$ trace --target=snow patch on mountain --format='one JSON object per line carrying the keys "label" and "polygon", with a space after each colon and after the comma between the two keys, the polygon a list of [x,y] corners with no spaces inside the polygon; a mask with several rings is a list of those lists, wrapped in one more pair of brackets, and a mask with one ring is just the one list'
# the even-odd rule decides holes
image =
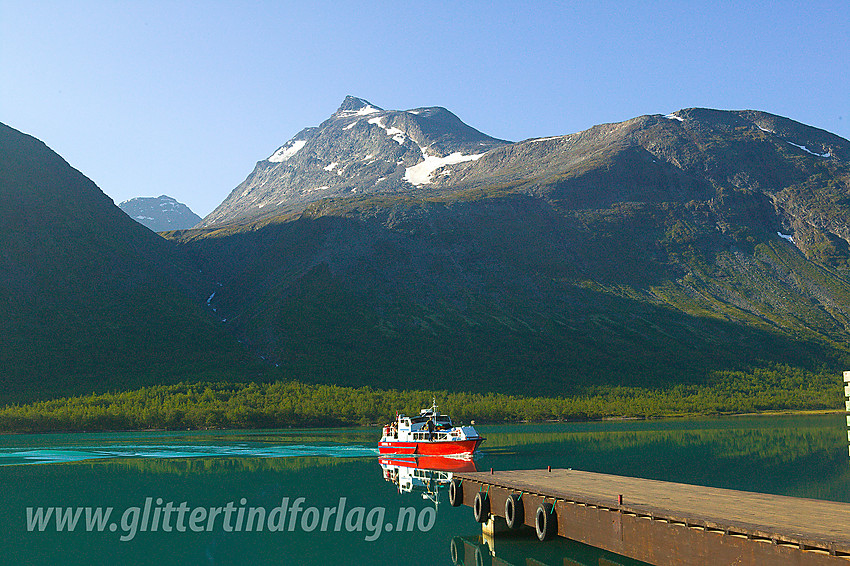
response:
{"label": "snow patch on mountain", "polygon": [[831,152],[821,153],[814,152],[803,145],[799,145],[795,143],[786,140],[788,144],[798,148],[810,154],[818,157],[827,158],[831,158]]}
{"label": "snow patch on mountain", "polygon": [[387,128],[384,123],[384,117],[376,117],[368,120],[369,124],[377,125],[385,130],[388,136],[393,137],[391,138],[402,146],[406,140],[406,134],[404,131],[394,127]]}
{"label": "snow patch on mountain", "polygon": [[283,162],[289,159],[302,149],[307,142],[306,140],[292,140],[277,150],[273,155],[268,158],[268,161],[273,162]]}
{"label": "snow patch on mountain", "polygon": [[485,154],[464,155],[459,152],[455,152],[443,157],[428,155],[425,149],[420,147],[424,160],[416,165],[406,168],[404,180],[415,186],[431,183],[433,173],[438,169],[442,167],[468,161],[475,161]]}
{"label": "snow patch on mountain", "polygon": [[380,112],[383,110],[370,105],[368,105],[356,110],[343,110],[338,113],[337,117],[342,118],[346,118],[356,116],[364,116]]}
{"label": "snow patch on mountain", "polygon": [[561,138],[566,136],[550,136],[552,137],[547,137],[535,138],[528,140],[526,140],[530,143],[542,142],[545,141],[557,139]]}
{"label": "snow patch on mountain", "polygon": [[392,137],[392,139],[401,145],[405,142],[406,138],[405,132],[397,128],[392,127],[386,129],[388,135]]}

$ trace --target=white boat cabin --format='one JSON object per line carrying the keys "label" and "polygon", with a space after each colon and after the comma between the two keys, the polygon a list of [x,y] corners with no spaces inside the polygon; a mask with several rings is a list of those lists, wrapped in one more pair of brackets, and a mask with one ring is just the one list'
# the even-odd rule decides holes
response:
{"label": "white boat cabin", "polygon": [[448,415],[440,414],[432,409],[423,409],[418,416],[412,417],[400,414],[392,425],[385,427],[385,438],[405,442],[434,441],[456,441],[478,436],[473,427],[455,427]]}

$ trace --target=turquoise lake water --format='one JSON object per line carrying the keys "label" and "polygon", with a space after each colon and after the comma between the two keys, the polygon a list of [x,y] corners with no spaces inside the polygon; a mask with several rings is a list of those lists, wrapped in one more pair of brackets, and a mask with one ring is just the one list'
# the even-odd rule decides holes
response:
{"label": "turquoise lake water", "polygon": [[[525,564],[529,558],[543,564],[640,564],[563,539],[539,544],[531,532],[497,538],[493,546],[483,541],[469,507],[451,508],[441,475],[380,464],[377,454],[378,428],[312,430],[168,432],[89,434],[15,435],[0,436],[0,564],[397,564],[412,560],[440,564],[475,563]],[[488,438],[474,464],[479,470],[560,467],[759,492],[850,502],[850,465],[844,416],[824,415],[657,421],[635,421],[477,427]]]}

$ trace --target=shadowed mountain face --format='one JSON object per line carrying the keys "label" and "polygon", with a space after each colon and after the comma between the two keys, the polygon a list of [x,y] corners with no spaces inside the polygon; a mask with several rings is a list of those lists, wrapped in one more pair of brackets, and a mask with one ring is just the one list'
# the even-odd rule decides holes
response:
{"label": "shadowed mountain face", "polygon": [[[435,127],[422,136],[397,124],[433,111],[453,125],[455,118],[440,108],[389,114],[361,100],[348,98],[327,122],[301,133],[272,156],[205,221],[206,228],[171,235],[221,286],[213,302],[243,340],[296,376],[340,383],[560,394],[593,384],[665,385],[706,380],[712,371],[780,362],[803,367],[841,368],[847,361],[846,343],[850,335],[850,283],[847,278],[850,205],[850,141],[764,112],[693,109],[598,126],[577,134],[512,143],[489,142],[476,132],[462,142]],[[397,184],[385,191],[376,175],[362,177],[358,187],[305,198],[307,172],[335,173],[342,154],[370,160],[382,154],[373,143],[402,152],[384,173]],[[440,147],[433,155],[476,155],[417,175],[417,168],[428,161],[430,147]],[[267,192],[277,191],[267,207],[254,198],[261,168]],[[317,147],[343,147],[347,150],[319,159]],[[359,127],[374,136],[352,138]]]}
{"label": "shadowed mountain face", "polygon": [[188,269],[180,250],[123,214],[93,183],[38,140],[0,124],[0,328],[1,401],[15,400],[204,377],[214,368],[233,373],[236,365],[227,359],[244,359],[232,339],[199,306],[207,286],[193,269]]}
{"label": "shadowed mountain face", "polygon": [[478,133],[442,107],[389,112],[350,96],[324,124],[301,132],[266,159],[198,229],[170,232],[165,240],[129,219],[90,181],[36,139],[0,125],[0,324],[0,354],[5,398],[13,400],[195,379],[251,379],[256,372],[235,338],[276,366],[264,369],[266,376],[356,385],[561,395],[600,385],[670,386],[711,381],[715,371],[778,364],[837,372],[850,362],[846,345],[850,336],[850,232],[850,141],[766,112],[693,109],[598,126],[576,134],[510,143]]}

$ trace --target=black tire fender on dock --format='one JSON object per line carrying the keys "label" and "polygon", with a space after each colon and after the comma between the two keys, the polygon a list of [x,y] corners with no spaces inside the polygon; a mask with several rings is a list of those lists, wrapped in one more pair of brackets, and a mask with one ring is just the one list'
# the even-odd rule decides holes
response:
{"label": "black tire fender on dock", "polygon": [[463,566],[463,541],[458,537],[454,537],[451,541],[450,545],[450,549],[452,564],[456,566]]}
{"label": "black tire fender on dock", "polygon": [[552,504],[544,502],[538,506],[535,517],[535,527],[537,538],[541,541],[545,541],[551,539],[557,531],[557,517]]}
{"label": "black tire fender on dock", "polygon": [[510,529],[519,529],[524,523],[524,510],[521,495],[511,494],[507,498],[505,504],[505,518],[507,525]]}
{"label": "black tire fender on dock", "polygon": [[449,486],[449,501],[451,506],[456,507],[460,506],[463,501],[463,495],[462,480],[456,479],[452,479]]}
{"label": "black tire fender on dock", "polygon": [[488,494],[485,492],[478,492],[475,497],[473,505],[473,515],[476,521],[480,523],[484,523],[488,520],[490,512],[490,502]]}

